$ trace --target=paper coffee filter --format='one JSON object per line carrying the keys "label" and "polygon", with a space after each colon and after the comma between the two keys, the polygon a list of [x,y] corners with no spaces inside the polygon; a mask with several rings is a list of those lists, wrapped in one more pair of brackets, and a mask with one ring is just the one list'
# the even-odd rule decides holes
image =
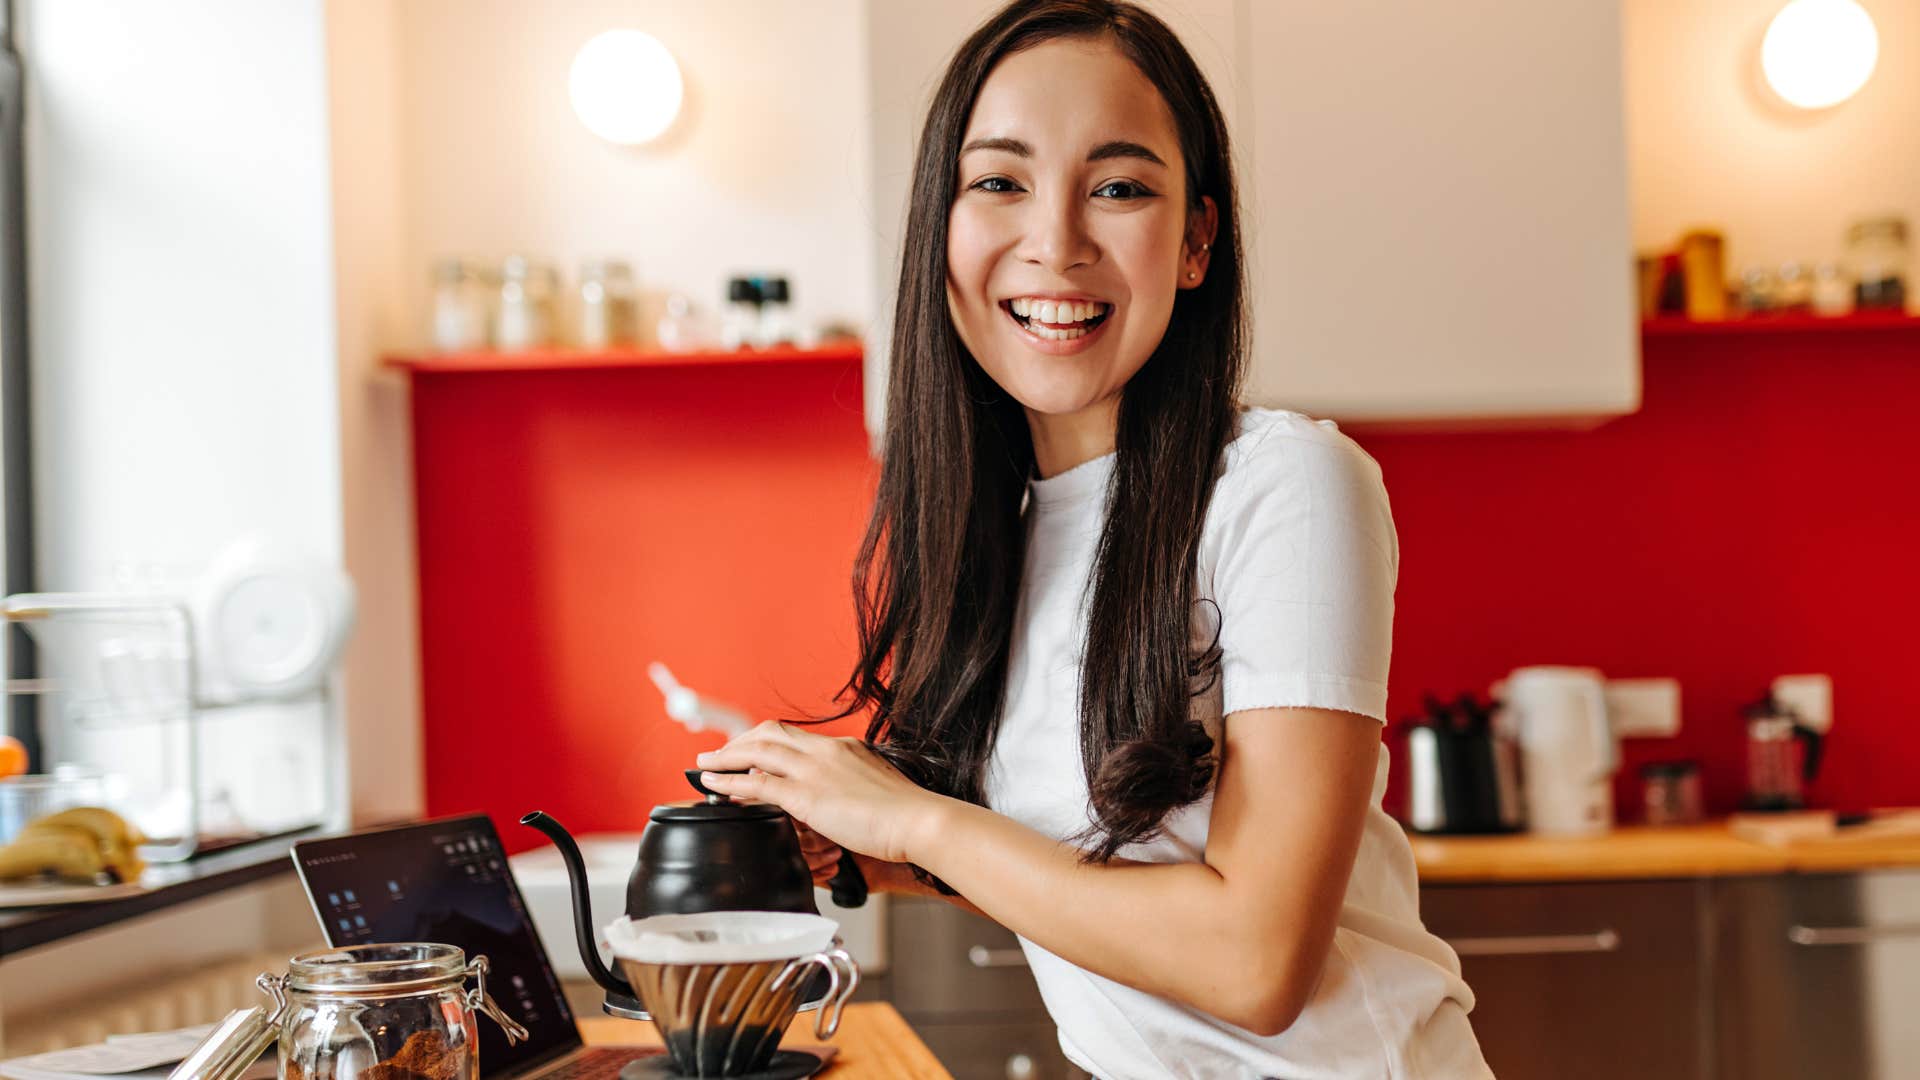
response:
{"label": "paper coffee filter", "polygon": [[729,911],[676,915],[661,915],[635,920],[623,915],[606,928],[606,937],[614,957],[649,964],[705,964],[758,962],[802,957],[831,949],[838,930],[838,922],[824,916],[790,912]]}

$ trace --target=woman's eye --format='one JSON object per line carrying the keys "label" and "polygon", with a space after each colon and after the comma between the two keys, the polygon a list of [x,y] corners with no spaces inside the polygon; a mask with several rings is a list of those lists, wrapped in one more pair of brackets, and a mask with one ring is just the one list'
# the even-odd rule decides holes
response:
{"label": "woman's eye", "polygon": [[1153,193],[1137,182],[1126,180],[1108,182],[1095,190],[1094,195],[1100,197],[1128,200],[1144,197]]}
{"label": "woman's eye", "polygon": [[1010,193],[1020,190],[1017,184],[1007,178],[998,176],[985,178],[970,184],[970,189],[983,191],[991,193]]}

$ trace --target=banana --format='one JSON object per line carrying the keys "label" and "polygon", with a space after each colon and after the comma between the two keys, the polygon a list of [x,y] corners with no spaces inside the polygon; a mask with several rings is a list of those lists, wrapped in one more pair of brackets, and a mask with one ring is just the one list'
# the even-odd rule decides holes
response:
{"label": "banana", "polygon": [[95,840],[104,864],[123,882],[136,881],[144,870],[144,864],[137,852],[137,847],[147,839],[116,812],[100,807],[75,807],[40,818],[29,824],[26,831],[45,826],[81,829]]}
{"label": "banana", "polygon": [[129,847],[134,847],[146,842],[146,837],[117,813],[101,807],[74,807],[35,820],[32,824],[64,825],[85,828],[98,837],[103,845],[112,844]]}
{"label": "banana", "polygon": [[65,826],[36,824],[27,828],[12,842],[0,848],[0,880],[20,880],[49,872],[63,879],[89,883],[108,868],[96,838],[87,830]]}

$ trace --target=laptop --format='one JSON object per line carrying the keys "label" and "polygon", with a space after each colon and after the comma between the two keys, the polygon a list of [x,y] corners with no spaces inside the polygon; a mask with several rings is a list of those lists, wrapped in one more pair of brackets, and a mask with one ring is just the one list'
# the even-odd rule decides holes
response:
{"label": "laptop", "polygon": [[511,1047],[497,1024],[480,1020],[480,1080],[613,1080],[625,1064],[663,1051],[637,1047],[586,1047],[512,874],[493,824],[485,815],[473,815],[295,844],[290,850],[299,876],[331,948],[370,943],[420,941],[450,944],[489,958],[488,993],[531,1033],[529,1039]]}

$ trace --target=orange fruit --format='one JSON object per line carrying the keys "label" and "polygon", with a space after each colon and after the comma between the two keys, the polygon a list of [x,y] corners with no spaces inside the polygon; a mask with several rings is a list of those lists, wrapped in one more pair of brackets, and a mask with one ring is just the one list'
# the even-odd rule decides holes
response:
{"label": "orange fruit", "polygon": [[28,758],[25,746],[17,739],[10,736],[0,735],[0,779],[23,774],[28,771]]}

